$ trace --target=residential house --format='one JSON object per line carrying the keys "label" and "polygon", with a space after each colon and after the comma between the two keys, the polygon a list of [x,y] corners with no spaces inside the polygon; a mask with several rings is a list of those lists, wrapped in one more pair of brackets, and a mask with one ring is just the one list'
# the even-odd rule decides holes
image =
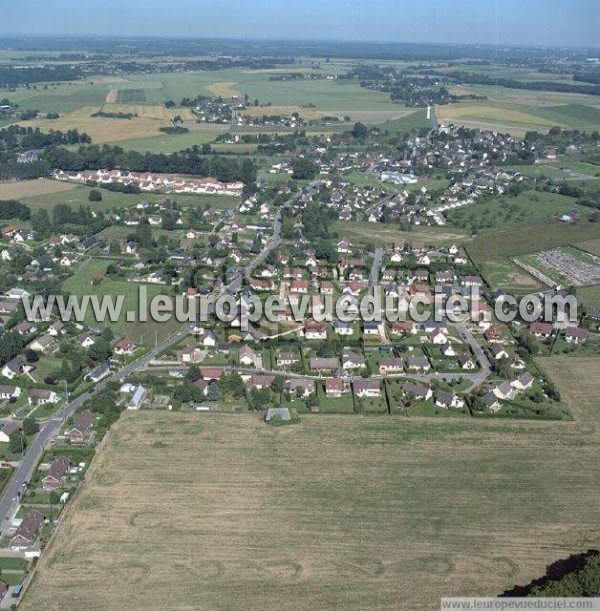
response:
{"label": "residential house", "polygon": [[48,329],[48,334],[54,337],[56,337],[64,332],[64,323],[61,321],[55,321]]}
{"label": "residential house", "polygon": [[33,510],[27,514],[19,526],[15,534],[10,541],[10,547],[15,550],[31,547],[34,543],[38,533],[44,522],[44,517],[38,510]]}
{"label": "residential house", "polygon": [[313,321],[307,321],[304,326],[305,339],[310,340],[327,340],[327,325],[324,323],[320,323]]}
{"label": "residential house", "polygon": [[80,413],[72,428],[67,433],[72,441],[83,441],[93,425],[95,418],[94,414],[90,410],[86,409]]}
{"label": "residential house", "polygon": [[19,397],[21,393],[21,388],[14,386],[0,385],[0,399],[5,400],[15,399]]}
{"label": "residential house", "polygon": [[291,395],[296,396],[300,398],[306,398],[311,395],[315,393],[315,384],[314,380],[302,379],[298,379],[294,378],[287,381],[286,385],[286,389]]}
{"label": "residential house", "polygon": [[198,347],[191,344],[189,344],[181,350],[181,361],[184,363],[197,363],[201,359],[202,351]]}
{"label": "residential house", "polygon": [[262,365],[262,358],[258,356],[252,348],[248,346],[243,346],[239,352],[239,359],[240,365],[245,366],[249,366],[257,368]]}
{"label": "residential house", "polygon": [[404,384],[402,389],[403,395],[409,397],[413,397],[416,399],[425,401],[431,398],[433,394],[432,390],[427,386],[423,384],[417,384],[410,382]]}
{"label": "residential house", "polygon": [[128,338],[124,338],[118,342],[115,346],[115,354],[122,356],[125,355],[130,355],[134,352],[137,347],[134,341]]}
{"label": "residential house", "polygon": [[354,323],[335,319],[333,322],[333,328],[335,333],[339,335],[343,335],[345,336],[352,335],[353,331],[353,324]]}
{"label": "residential house", "polygon": [[430,371],[431,367],[428,358],[423,356],[424,357],[408,357],[406,360],[406,364],[409,371],[421,373]]}
{"label": "residential house", "polygon": [[275,378],[274,376],[262,375],[252,375],[246,382],[246,386],[248,391],[257,390],[261,390],[265,388],[270,388]]}
{"label": "residential house", "polygon": [[457,363],[460,368],[464,370],[476,370],[476,364],[470,356],[466,355],[462,355],[457,358]]}
{"label": "residential house", "polygon": [[59,401],[59,395],[54,391],[34,388],[29,391],[28,400],[29,406],[37,406],[49,403],[54,404]]}
{"label": "residential house", "polygon": [[24,370],[25,365],[25,361],[21,357],[17,356],[11,360],[2,368],[1,375],[11,380],[15,377],[21,374]]}
{"label": "residential house", "polygon": [[63,485],[65,480],[65,477],[72,464],[70,459],[64,456],[56,458],[52,463],[45,477],[41,481],[44,490],[53,490]]}
{"label": "residential house", "polygon": [[534,378],[531,373],[527,372],[520,377],[512,382],[511,381],[511,386],[519,391],[527,390],[533,386]]}
{"label": "residential house", "polygon": [[342,355],[342,369],[345,370],[361,369],[366,367],[366,361],[363,355],[348,351]]}
{"label": "residential house", "polygon": [[396,374],[404,372],[404,361],[400,358],[381,358],[379,365],[379,372],[381,375]]}
{"label": "residential house", "polygon": [[409,321],[398,321],[391,324],[391,333],[394,335],[404,336],[409,334],[413,334],[417,333],[417,327],[413,322]]}
{"label": "residential house", "polygon": [[48,334],[46,334],[37,338],[31,342],[28,346],[28,348],[37,352],[46,352],[55,341],[54,337]]}
{"label": "residential house", "polygon": [[309,362],[310,369],[313,371],[324,372],[332,372],[336,371],[340,368],[340,364],[337,358],[311,358]]}
{"label": "residential house", "polygon": [[590,334],[588,330],[583,328],[575,327],[568,327],[565,331],[565,339],[568,343],[581,344],[585,343],[588,339]]}
{"label": "residential house", "polygon": [[88,373],[85,377],[86,379],[91,381],[95,383],[99,381],[110,374],[110,364],[108,361],[98,366]]}
{"label": "residential house", "polygon": [[340,397],[344,390],[344,383],[342,379],[338,378],[327,378],[325,381],[325,395],[332,397]]}
{"label": "residential house", "polygon": [[451,408],[461,408],[465,406],[465,401],[457,395],[453,393],[444,391],[439,391],[436,393],[435,402],[436,406],[441,407],[446,409]]}
{"label": "residential house", "polygon": [[486,407],[489,411],[496,412],[502,407],[498,398],[494,392],[490,390],[483,396],[483,401]]}
{"label": "residential house", "polygon": [[447,343],[443,345],[442,344],[441,351],[442,355],[446,357],[452,357],[456,356],[456,352],[452,344],[451,343]]}
{"label": "residential house", "polygon": [[296,352],[279,352],[276,357],[276,363],[278,367],[288,366],[300,363],[300,355]]}
{"label": "residential house", "polygon": [[529,328],[529,332],[536,337],[543,339],[548,339],[552,335],[553,329],[552,324],[539,322],[536,321],[530,324]]}
{"label": "residential house", "polygon": [[517,393],[516,389],[512,386],[510,382],[504,381],[497,387],[493,391],[498,398],[502,400],[513,400]]}
{"label": "residential house", "polygon": [[0,442],[4,442],[6,443],[10,441],[10,436],[14,433],[21,431],[21,425],[14,421],[6,421],[1,424],[0,435]]}
{"label": "residential house", "polygon": [[358,379],[353,382],[353,386],[354,392],[357,397],[381,397],[381,390],[379,381],[374,379],[368,379]]}
{"label": "residential house", "polygon": [[382,328],[380,323],[376,321],[368,321],[363,323],[363,332],[365,336],[380,336],[382,332]]}
{"label": "residential house", "polygon": [[494,360],[498,360],[511,358],[510,357],[509,353],[500,345],[495,344],[490,347],[490,354]]}
{"label": "residential house", "polygon": [[84,332],[77,337],[77,343],[81,348],[86,349],[90,347],[95,344],[95,335],[91,332]]}

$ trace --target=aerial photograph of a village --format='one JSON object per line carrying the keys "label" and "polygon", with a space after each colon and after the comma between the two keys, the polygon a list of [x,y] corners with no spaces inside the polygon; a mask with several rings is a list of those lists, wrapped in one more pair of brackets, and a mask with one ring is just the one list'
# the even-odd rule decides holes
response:
{"label": "aerial photograph of a village", "polygon": [[600,609],[600,6],[596,0],[369,0],[253,0],[24,0],[0,6],[0,611],[372,611]]}

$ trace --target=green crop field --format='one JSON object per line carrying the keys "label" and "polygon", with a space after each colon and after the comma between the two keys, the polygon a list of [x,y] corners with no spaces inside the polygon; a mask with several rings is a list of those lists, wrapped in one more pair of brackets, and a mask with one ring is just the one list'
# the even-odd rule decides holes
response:
{"label": "green crop field", "polygon": [[144,89],[133,88],[135,89],[118,89],[117,96],[117,103],[142,103],[146,101]]}
{"label": "green crop field", "polygon": [[542,107],[529,110],[530,114],[552,121],[558,126],[573,127],[584,129],[589,129],[595,127],[600,126],[600,109],[579,104],[569,104],[560,106]]}
{"label": "green crop field", "polygon": [[25,110],[38,109],[40,113],[57,112],[62,114],[86,107],[99,107],[103,104],[107,94],[110,90],[110,86],[106,85],[74,82],[56,85],[41,85],[36,89],[20,89],[11,93],[7,96],[12,102],[16,102]]}
{"label": "green crop field", "polygon": [[431,124],[431,121],[427,119],[427,114],[425,109],[419,109],[410,112],[401,118],[389,120],[379,124],[378,127],[383,130],[387,130],[391,133],[402,132],[420,128],[430,128]]}
{"label": "green crop field", "polygon": [[200,146],[203,144],[212,142],[217,138],[219,134],[224,133],[228,130],[228,126],[224,125],[209,125],[205,130],[197,129],[193,129],[186,133],[169,135],[163,133],[159,135],[152,134],[147,137],[119,141],[118,145],[126,149],[136,150],[141,152],[164,153],[170,153],[180,151],[191,147],[195,145]]}
{"label": "green crop field", "polygon": [[[589,398],[578,402],[580,421],[560,423],[497,422],[445,419],[303,415],[299,425],[279,428],[267,427],[256,414],[222,415],[143,412],[125,414],[113,428],[91,466],[81,493],[77,495],[36,568],[36,575],[22,603],[24,611],[43,608],[52,611],[80,610],[83,595],[89,611],[111,611],[125,608],[272,611],[312,609],[379,611],[406,609],[429,611],[439,606],[440,596],[494,595],[544,574],[547,564],[597,545],[598,455],[597,404],[592,398],[593,385],[576,387]],[[570,368],[576,379],[583,379],[577,369]]]}
{"label": "green crop field", "polygon": [[581,287],[577,288],[577,295],[582,298],[583,302],[586,307],[591,308],[600,309],[600,285],[592,285],[594,286]]}
{"label": "green crop field", "polygon": [[540,285],[537,281],[533,280],[529,275],[513,263],[509,258],[521,255],[532,254],[537,252],[596,238],[598,233],[597,224],[585,222],[567,225],[553,220],[541,220],[537,223],[496,229],[484,232],[465,246],[474,263],[479,267],[487,281],[494,288],[501,288],[522,292]]}

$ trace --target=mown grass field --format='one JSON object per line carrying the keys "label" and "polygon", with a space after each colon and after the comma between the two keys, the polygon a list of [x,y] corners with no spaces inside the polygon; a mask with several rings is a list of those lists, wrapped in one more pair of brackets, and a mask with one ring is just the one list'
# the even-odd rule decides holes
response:
{"label": "mown grass field", "polygon": [[137,137],[125,138],[118,143],[122,148],[136,150],[142,152],[162,153],[166,154],[186,149],[195,145],[200,146],[203,144],[213,142],[219,135],[228,131],[229,125],[213,124],[192,124],[188,125],[190,131],[186,133],[176,134],[168,134],[159,132],[157,128],[166,126],[165,122],[156,125],[156,130]]}
{"label": "mown grass field", "polygon": [[[551,220],[555,216],[572,210],[576,201],[572,198],[557,194],[532,190],[525,191],[514,197],[497,197],[492,200],[478,203],[457,209],[449,213],[449,218],[456,222],[461,226],[481,228],[498,228],[525,223],[531,223],[542,220]],[[587,216],[586,210],[582,210],[583,215]]]}
{"label": "mown grass field", "polygon": [[494,595],[543,574],[548,563],[596,545],[599,532],[596,511],[600,495],[594,403],[582,403],[580,422],[542,423],[400,419],[372,416],[304,416],[298,427],[269,428],[255,415],[208,415],[143,412],[123,415],[96,456],[84,485],[38,565],[36,575],[23,603],[23,609],[78,610],[84,598],[87,610],[172,609],[273,611],[307,609],[386,611],[393,609],[430,610],[438,607],[441,595]]}
{"label": "mown grass field", "polygon": [[378,245],[390,245],[395,241],[404,240],[408,242],[415,241],[424,241],[428,244],[441,246],[464,242],[467,238],[466,233],[459,229],[432,227],[415,227],[411,232],[403,232],[393,225],[385,225],[377,223],[350,221],[336,221],[332,227],[338,234],[356,242]]}
{"label": "mown grass field", "polygon": [[[41,208],[51,211],[56,204],[67,203],[74,209],[82,204],[96,210],[106,211],[111,209],[135,207],[140,201],[147,201],[151,203],[160,203],[168,199],[175,201],[182,207],[193,207],[207,205],[216,209],[227,209],[235,207],[239,201],[239,198],[219,196],[148,193],[136,194],[125,194],[100,188],[103,199],[99,202],[89,202],[89,193],[92,188],[72,183],[61,183],[57,181],[36,181],[0,184],[0,194],[3,187],[13,186],[15,190],[15,196],[34,211]],[[68,190],[51,191],[54,185],[65,187],[69,186]],[[39,193],[31,194],[37,186]],[[26,185],[31,182],[31,189]],[[43,183],[38,187],[37,182]],[[0,199],[4,199],[1,195]]]}

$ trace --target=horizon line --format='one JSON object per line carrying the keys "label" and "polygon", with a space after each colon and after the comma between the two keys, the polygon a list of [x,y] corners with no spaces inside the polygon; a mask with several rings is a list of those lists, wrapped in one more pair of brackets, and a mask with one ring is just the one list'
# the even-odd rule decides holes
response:
{"label": "horizon line", "polygon": [[192,36],[171,34],[167,35],[157,34],[133,34],[129,35],[115,34],[100,34],[84,33],[69,35],[57,33],[0,33],[0,39],[61,39],[66,42],[70,40],[102,39],[107,40],[167,40],[178,41],[185,40],[189,41],[272,42],[318,43],[325,44],[349,43],[367,45],[401,45],[420,46],[427,45],[447,47],[483,48],[490,49],[496,48],[549,49],[582,50],[600,51],[600,46],[596,47],[587,45],[563,44],[559,45],[543,44],[511,43],[462,42],[456,41],[415,41],[381,40],[375,39],[317,38],[288,36],[246,36],[242,35],[228,36]]}

